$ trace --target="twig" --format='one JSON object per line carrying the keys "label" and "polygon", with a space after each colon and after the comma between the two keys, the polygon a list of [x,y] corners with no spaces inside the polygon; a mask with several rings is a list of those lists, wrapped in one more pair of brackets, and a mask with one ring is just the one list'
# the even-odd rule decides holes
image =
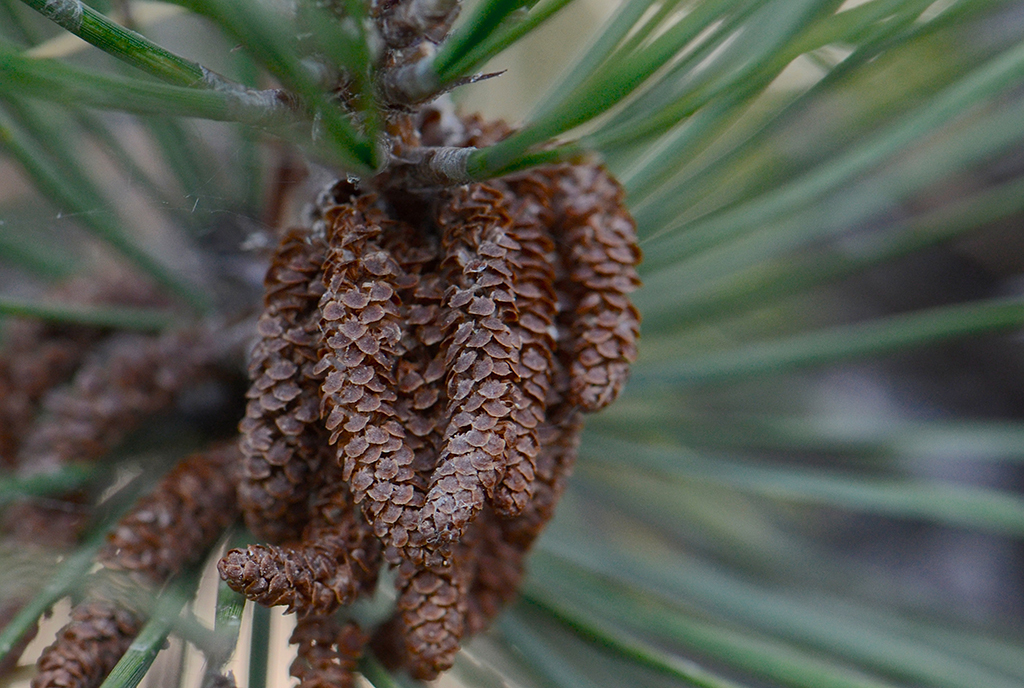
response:
{"label": "twig", "polygon": [[398,180],[409,188],[421,188],[458,185],[473,181],[467,171],[467,162],[471,154],[478,149],[471,147],[439,147],[435,148],[416,148],[404,154],[402,158],[394,161],[388,172],[388,182],[393,183]]}
{"label": "twig", "polygon": [[401,49],[413,44],[417,39],[426,38],[435,43],[440,42],[448,32],[459,12],[459,0],[409,0],[396,4],[390,11],[379,18],[378,23],[381,36],[387,46],[392,49]]}

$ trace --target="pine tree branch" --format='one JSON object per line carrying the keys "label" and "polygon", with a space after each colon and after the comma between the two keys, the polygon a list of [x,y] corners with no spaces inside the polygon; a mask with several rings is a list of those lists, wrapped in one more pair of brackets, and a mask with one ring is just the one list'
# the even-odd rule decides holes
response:
{"label": "pine tree branch", "polygon": [[215,72],[196,62],[169,51],[136,32],[126,28],[78,0],[21,0],[27,5],[63,28],[103,51],[162,80],[175,85],[237,93],[241,99],[267,101],[280,100],[280,94],[274,89],[265,93],[254,91]]}

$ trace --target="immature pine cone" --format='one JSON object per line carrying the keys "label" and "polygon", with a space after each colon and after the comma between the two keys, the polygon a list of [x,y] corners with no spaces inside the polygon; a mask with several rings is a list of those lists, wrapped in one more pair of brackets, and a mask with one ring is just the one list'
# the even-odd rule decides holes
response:
{"label": "immature pine cone", "polygon": [[493,497],[508,465],[530,465],[538,447],[534,418],[520,384],[519,356],[522,340],[512,328],[518,321],[514,283],[514,265],[509,254],[522,248],[506,233],[513,222],[507,212],[504,193],[479,183],[453,192],[451,202],[443,207],[439,223],[444,231],[442,241],[446,254],[444,269],[451,277],[451,285],[445,293],[445,356],[448,424],[445,429],[438,467],[433,474],[419,529],[427,540],[443,544],[458,539],[477,512],[482,508],[486,496]]}
{"label": "immature pine cone", "polygon": [[394,370],[403,350],[399,292],[410,283],[398,262],[381,245],[382,233],[392,225],[373,205],[375,198],[367,195],[353,205],[340,206],[328,214],[330,251],[325,270],[326,291],[321,301],[323,347],[317,371],[326,375],[321,387],[322,415],[337,453],[343,479],[350,484],[353,497],[380,538],[389,546],[404,547],[406,537],[394,527],[415,497],[414,453],[407,443],[395,406],[397,398]]}
{"label": "immature pine cone", "polygon": [[78,605],[73,609],[71,622],[59,632],[55,642],[43,651],[37,662],[38,674],[32,679],[31,688],[96,688],[110,672],[127,650],[141,626],[141,619],[133,613],[111,602],[104,600],[91,600]]}
{"label": "immature pine cone", "polygon": [[432,680],[451,667],[466,631],[467,602],[474,566],[475,549],[471,530],[463,540],[454,544],[449,558],[441,563],[419,567],[407,561],[400,566],[396,583],[399,594],[396,613],[400,620],[385,625],[385,629],[398,630],[404,640],[404,653],[399,653],[411,675],[419,680]]}
{"label": "immature pine cone", "polygon": [[641,259],[635,231],[635,223],[625,207],[623,191],[607,172],[596,166],[573,166],[552,172],[559,189],[556,197],[561,217],[558,229],[560,244],[567,266],[569,291],[575,302],[575,314],[571,325],[573,362],[570,369],[571,381],[568,400],[587,412],[594,412],[605,407],[617,397],[628,377],[630,364],[636,360],[636,342],[639,336],[639,315],[628,296],[641,285],[635,269]]}
{"label": "immature pine cone", "polygon": [[97,558],[106,568],[141,573],[149,582],[159,585],[177,573],[186,565],[197,561],[236,517],[235,498],[236,485],[235,470],[239,457],[237,447],[232,444],[213,448],[186,458],[167,474],[150,494],[138,502],[134,509],[121,519],[108,537],[108,543]]}
{"label": "immature pine cone", "polygon": [[300,617],[329,615],[343,605],[351,604],[359,595],[373,593],[380,565],[378,541],[353,505],[345,483],[335,479],[329,487],[324,487],[312,510],[313,514],[300,542],[284,545],[251,545],[245,549],[233,549],[218,564],[219,573],[232,589],[265,606],[287,605],[287,613],[296,612]]}
{"label": "immature pine cone", "polygon": [[355,622],[351,622],[341,625],[331,617],[310,617],[298,621],[289,641],[298,646],[298,653],[290,668],[290,675],[300,680],[297,688],[351,688],[355,685],[357,664],[369,639]]}
{"label": "immature pine cone", "polygon": [[412,475],[404,484],[413,487],[413,497],[403,504],[390,503],[387,510],[401,509],[397,519],[387,525],[386,532],[376,531],[385,543],[385,559],[393,565],[399,565],[404,558],[419,564],[442,555],[426,548],[425,540],[418,528],[419,514],[424,504],[430,477],[437,463],[437,446],[440,440],[446,407],[443,385],[445,372],[441,344],[443,333],[440,322],[443,287],[437,271],[437,246],[421,244],[423,233],[406,226],[406,231],[392,233],[387,239],[387,245],[408,279],[400,294],[402,319],[404,323],[402,348],[405,352],[398,361],[395,375],[397,398],[394,406],[397,418],[405,430],[405,442],[413,454]]}
{"label": "immature pine cone", "polygon": [[298,538],[308,518],[308,497],[325,454],[326,434],[319,421],[319,386],[322,376],[314,372],[319,355],[319,300],[323,292],[322,273],[327,245],[304,230],[292,230],[283,237],[275,253],[265,279],[264,311],[257,324],[259,339],[250,356],[249,372],[251,381],[245,418],[239,424],[243,474],[239,487],[239,499],[248,528],[261,539],[276,543]]}
{"label": "immature pine cone", "polygon": [[[534,432],[545,422],[547,402],[550,397],[556,345],[554,334],[558,300],[554,288],[557,257],[547,226],[551,222],[550,198],[540,193],[513,196],[513,224],[507,234],[520,248],[509,251],[510,261],[516,266],[514,285],[518,318],[509,326],[522,342],[518,370],[526,406],[513,412],[513,419]],[[521,513],[533,496],[538,447],[510,454],[506,472],[494,497],[494,508],[499,515],[507,518]],[[519,441],[536,441],[533,432]]]}

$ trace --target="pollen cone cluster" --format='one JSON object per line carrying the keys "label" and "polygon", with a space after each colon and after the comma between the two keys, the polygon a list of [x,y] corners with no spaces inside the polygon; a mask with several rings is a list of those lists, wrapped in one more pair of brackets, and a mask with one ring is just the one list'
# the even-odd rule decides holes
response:
{"label": "pollen cone cluster", "polygon": [[[72,374],[95,343],[104,337],[99,328],[80,325],[52,324],[39,321],[14,319],[8,322],[4,334],[5,347],[0,356],[0,467],[9,468],[15,466],[19,447],[38,410],[38,406],[44,395]],[[83,278],[72,279],[48,292],[46,298],[55,302],[99,306],[127,305],[132,306],[158,305],[160,300],[149,285],[137,279],[122,276],[101,281]]]}
{"label": "pollen cone cluster", "polygon": [[[330,614],[360,596],[372,594],[381,565],[394,567],[398,599],[393,616],[371,633],[370,645],[382,663],[428,681],[450,667],[463,638],[486,627],[515,594],[524,570],[525,554],[553,514],[575,460],[583,414],[600,410],[619,395],[635,356],[640,321],[628,295],[638,287],[636,236],[619,187],[601,167],[580,165],[543,169],[491,182],[433,191],[363,193],[342,181],[320,196],[309,227],[284,234],[267,273],[265,307],[250,364],[249,406],[241,425],[242,475],[240,503],[248,525],[268,543],[230,551],[220,563],[220,573],[232,588],[263,605],[283,605],[301,618],[293,640],[300,648],[293,674],[312,687],[329,679],[346,686],[363,637],[358,628],[333,625]],[[502,135],[505,129],[466,119],[458,146]],[[405,133],[419,142],[452,144],[428,118]]]}
{"label": "pollen cone cluster", "polygon": [[94,599],[78,604],[72,612],[71,620],[58,634],[55,643],[45,649],[37,662],[38,673],[32,682],[33,688],[86,688],[99,685],[103,679],[114,667],[126,651],[141,628],[142,620],[139,615],[110,601],[99,599]]}
{"label": "pollen cone cluster", "polygon": [[[114,332],[98,327],[13,319],[7,328],[4,351],[0,352],[0,467],[24,479],[53,472],[69,465],[83,466],[95,463],[151,417],[174,409],[183,391],[216,374],[215,330],[204,326],[176,329],[157,334]],[[51,495],[45,500],[18,499],[4,511],[0,527],[0,536],[24,544],[66,547],[74,543],[90,516],[89,496],[80,491]],[[62,302],[98,306],[157,306],[163,304],[150,285],[132,277],[97,279],[84,277],[72,279],[49,292],[49,298]]]}
{"label": "pollen cone cluster", "polygon": [[38,673],[32,680],[32,688],[96,688],[110,672],[128,649],[144,623],[145,614],[137,608],[140,595],[157,588],[188,565],[198,562],[237,514],[233,492],[237,481],[234,472],[238,464],[238,452],[234,445],[224,445],[184,458],[117,524],[96,561],[103,567],[94,574],[95,590],[72,610],[71,621],[59,631],[53,644],[43,650],[37,662]]}

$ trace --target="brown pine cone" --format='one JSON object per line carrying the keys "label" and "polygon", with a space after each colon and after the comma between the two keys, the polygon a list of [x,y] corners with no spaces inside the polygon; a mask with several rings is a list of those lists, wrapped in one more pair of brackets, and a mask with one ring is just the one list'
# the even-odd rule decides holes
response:
{"label": "brown pine cone", "polygon": [[88,357],[69,384],[50,393],[43,402],[43,415],[26,438],[19,455],[22,472],[29,474],[52,470],[65,463],[96,460],[101,457],[147,417],[170,407],[183,387],[203,375],[213,356],[212,344],[205,333],[193,330],[179,330],[157,335],[122,333],[112,336]]}
{"label": "brown pine cone", "polygon": [[385,558],[394,566],[407,559],[420,564],[427,558],[441,555],[429,547],[419,525],[420,513],[425,502],[431,476],[437,466],[438,446],[445,421],[444,366],[439,351],[439,335],[422,334],[426,332],[440,333],[438,322],[441,291],[435,274],[424,279],[421,290],[410,297],[413,301],[406,324],[413,333],[408,353],[398,363],[396,371],[398,397],[395,406],[397,416],[406,431],[405,442],[413,453],[411,484],[414,496],[403,506],[403,512],[391,527],[386,541]]}
{"label": "brown pine cone", "polygon": [[512,224],[505,193],[479,183],[453,192],[451,201],[442,208],[439,224],[444,231],[442,242],[446,255],[443,268],[451,283],[444,296],[445,356],[448,425],[445,429],[438,468],[434,471],[419,529],[428,542],[445,543],[459,539],[474,516],[482,507],[486,496],[492,497],[509,464],[530,463],[538,447],[533,420],[518,372],[521,340],[512,327],[519,321],[510,253],[521,248],[507,233]]}
{"label": "brown pine cone", "polygon": [[316,483],[315,474],[325,456],[326,434],[319,421],[319,386],[322,376],[314,372],[319,356],[319,300],[323,292],[322,275],[327,246],[305,230],[292,230],[285,234],[276,250],[265,279],[264,310],[257,324],[259,338],[250,357],[249,372],[251,381],[245,418],[239,424],[243,471],[239,487],[239,501],[249,529],[259,537],[273,543],[297,539],[308,518],[308,498]]}
{"label": "brown pine cone", "polygon": [[575,313],[571,328],[573,361],[570,370],[571,382],[568,399],[585,412],[596,412],[616,399],[628,377],[630,364],[636,360],[640,318],[628,295],[641,285],[635,269],[641,259],[633,220],[625,206],[623,191],[604,169],[596,166],[572,166],[544,172],[554,178],[559,191],[555,197],[560,217],[558,232],[559,246],[567,266],[567,289],[575,303]]}
{"label": "brown pine cone", "polygon": [[236,517],[235,495],[236,487],[235,471],[239,458],[238,448],[232,444],[212,448],[184,459],[164,477],[152,492],[141,500],[132,511],[122,518],[108,537],[108,542],[97,559],[108,568],[142,574],[150,583],[161,584],[189,564],[197,561]]}
{"label": "brown pine cone", "polygon": [[390,252],[381,246],[384,231],[403,232],[374,207],[375,197],[366,195],[352,205],[342,206],[328,216],[330,252],[325,271],[326,292],[321,302],[323,345],[317,371],[326,376],[321,386],[322,414],[346,482],[351,486],[352,494],[376,532],[388,546],[404,547],[405,527],[395,525],[416,501],[416,477],[413,469],[414,453],[408,444],[395,407],[397,396],[394,374],[398,360],[404,355],[400,292],[413,284]]}
{"label": "brown pine cone", "polygon": [[287,613],[295,612],[301,617],[330,615],[340,606],[349,604],[359,595],[372,593],[380,566],[379,543],[352,503],[347,487],[338,480],[332,486],[323,488],[313,508],[313,516],[305,530],[301,542],[278,546],[251,545],[244,550],[230,550],[218,564],[219,573],[232,589],[265,606],[287,605]]}
{"label": "brown pine cone", "polygon": [[396,614],[401,620],[386,628],[397,628],[404,639],[404,653],[401,657],[412,676],[421,680],[432,680],[451,667],[466,631],[467,598],[474,569],[475,547],[470,532],[463,540],[453,545],[451,556],[444,562],[420,568],[407,560],[400,566],[395,584],[399,592]]}
{"label": "brown pine cone", "polygon": [[73,609],[70,623],[60,630],[54,643],[45,649],[37,661],[38,673],[31,682],[32,688],[94,688],[100,684],[128,649],[141,627],[141,620],[136,614],[108,601],[95,599],[79,604]]}
{"label": "brown pine cone", "polygon": [[289,642],[298,646],[298,653],[290,668],[290,675],[299,679],[298,688],[351,688],[355,685],[357,664],[369,639],[355,622],[349,622],[343,625],[329,617],[311,617],[298,620]]}
{"label": "brown pine cone", "polygon": [[516,598],[524,573],[524,562],[526,549],[509,541],[503,527],[503,522],[486,507],[475,522],[476,536],[475,568],[471,587],[467,597],[467,633],[471,635],[484,631],[500,613],[506,605]]}
{"label": "brown pine cone", "polygon": [[[36,320],[12,319],[5,329],[5,346],[0,358],[0,466],[14,464],[21,439],[31,426],[39,402],[49,390],[67,378],[104,334],[102,329],[88,326],[50,323]],[[76,278],[62,284],[46,295],[47,300],[68,304],[97,305],[131,305],[138,306],[159,304],[160,300],[150,285],[128,275],[113,279]]]}
{"label": "brown pine cone", "polygon": [[395,374],[397,397],[394,407],[398,419],[405,431],[405,443],[413,453],[411,485],[413,489],[413,497],[401,507],[401,514],[389,527],[386,533],[377,532],[385,543],[385,559],[393,565],[399,565],[404,558],[420,564],[436,554],[425,548],[425,540],[417,527],[431,475],[437,463],[437,449],[445,421],[444,366],[441,344],[443,337],[440,320],[443,285],[437,270],[438,248],[424,238],[424,233],[412,231],[407,225],[405,232],[395,232],[386,237],[386,243],[408,279],[400,294],[403,329],[403,356],[398,360]]}
{"label": "brown pine cone", "polygon": [[[521,190],[527,183],[510,184],[514,194],[513,213],[514,223],[507,233],[521,247],[508,253],[515,268],[514,286],[519,317],[511,327],[522,343],[518,371],[527,406],[513,413],[513,418],[534,431],[545,422],[547,404],[550,396],[557,343],[555,338],[558,298],[555,292],[555,275],[559,260],[548,227],[552,222],[551,197],[543,193],[547,188],[534,184],[526,194]],[[499,515],[507,518],[521,513],[532,497],[535,479],[537,448],[512,454],[504,477],[494,497],[494,508]],[[534,441],[532,434],[520,441]]]}
{"label": "brown pine cone", "polygon": [[564,491],[576,460],[583,426],[582,415],[577,411],[572,411],[557,424],[542,426],[539,430],[542,447],[537,459],[537,479],[533,498],[523,513],[516,517],[502,522],[506,540],[526,552],[554,515],[557,503]]}

